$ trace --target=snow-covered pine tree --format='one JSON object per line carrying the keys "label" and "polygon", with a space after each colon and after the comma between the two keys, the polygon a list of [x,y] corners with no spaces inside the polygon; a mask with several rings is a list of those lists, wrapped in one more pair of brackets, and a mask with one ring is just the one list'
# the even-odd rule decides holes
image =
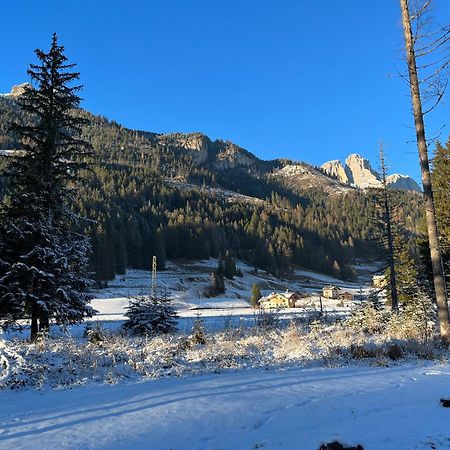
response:
{"label": "snow-covered pine tree", "polygon": [[131,300],[125,314],[128,319],[123,325],[124,329],[129,331],[133,334],[154,336],[160,334],[168,334],[176,332],[177,316],[176,311],[171,302],[171,300],[167,293],[146,296],[142,293]]}
{"label": "snow-covered pine tree", "polygon": [[206,332],[203,319],[201,317],[200,312],[201,311],[197,310],[196,317],[192,328],[191,337],[190,335],[191,341],[195,344],[199,344],[203,345],[206,344]]}
{"label": "snow-covered pine tree", "polygon": [[15,158],[7,167],[5,196],[0,208],[0,325],[5,326],[16,324],[19,319],[31,318],[31,339],[35,338],[38,332],[48,330],[50,318],[65,325],[78,322],[94,311],[88,306],[89,296],[84,292],[90,283],[87,270],[89,245],[88,239],[79,232],[81,218],[73,212],[74,195],[81,170],[85,168],[90,149],[89,145],[79,138],[81,128],[86,122],[77,109],[81,100],[77,93],[82,87],[72,83],[79,79],[79,73],[72,71],[74,64],[67,64],[67,58],[54,33],[49,53],[36,49],[38,64],[31,64],[28,70],[32,83],[17,100],[19,108],[34,119],[32,124],[11,123],[11,130],[22,143],[23,155]]}

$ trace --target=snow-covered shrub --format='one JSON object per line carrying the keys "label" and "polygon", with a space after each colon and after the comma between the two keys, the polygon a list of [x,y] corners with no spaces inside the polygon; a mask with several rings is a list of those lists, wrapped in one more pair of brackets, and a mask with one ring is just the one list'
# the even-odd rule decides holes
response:
{"label": "snow-covered shrub", "polygon": [[425,292],[422,291],[417,293],[411,301],[404,305],[399,314],[391,316],[385,333],[390,337],[396,339],[408,339],[417,340],[423,342],[429,341],[435,333],[435,308],[430,298]]}
{"label": "snow-covered shrub", "polygon": [[398,360],[403,358],[404,356],[404,351],[402,347],[398,344],[392,344],[386,349],[385,354],[386,356],[392,360]]}
{"label": "snow-covered shrub", "polygon": [[378,307],[372,301],[368,300],[357,306],[352,310],[350,317],[346,320],[346,325],[356,330],[359,330],[369,334],[378,333],[382,333],[385,329],[388,321],[389,313]]}
{"label": "snow-covered shrub", "polygon": [[171,303],[171,299],[166,295],[154,295],[147,297],[142,295],[131,300],[125,314],[128,319],[123,325],[124,329],[136,335],[147,335],[151,336],[155,335],[172,333],[176,331],[176,319],[177,315],[175,310]]}
{"label": "snow-covered shrub", "polygon": [[8,342],[0,338],[0,389],[7,385],[12,388],[20,387],[24,385],[20,381],[15,379],[15,375],[17,372],[19,367],[23,365],[24,361],[22,357],[14,350],[14,345],[10,342]]}
{"label": "snow-covered shrub", "polygon": [[287,329],[281,333],[279,344],[279,346],[275,348],[275,355],[277,359],[288,361],[311,358],[313,353],[312,347],[313,347],[311,340],[305,339],[305,334],[295,322],[291,321]]}
{"label": "snow-covered shrub", "polygon": [[32,342],[21,340],[8,341],[0,340],[0,388],[30,387],[39,389],[44,387],[63,388],[95,382],[112,383],[139,377],[156,377],[219,372],[225,369],[265,368],[289,365],[314,366],[333,366],[347,364],[372,364],[385,366],[403,358],[429,358],[446,360],[450,355],[450,351],[439,346],[438,342],[431,339],[426,342],[416,339],[394,339],[386,333],[371,334],[355,328],[346,321],[333,323],[318,321],[309,324],[292,322],[288,326],[268,329],[254,328],[234,328],[209,334],[203,345],[193,344],[190,335],[156,335],[133,336],[109,331],[101,343],[93,343],[88,340],[65,337],[53,338],[48,336],[40,341]]}
{"label": "snow-covered shrub", "polygon": [[83,336],[91,343],[94,344],[98,344],[102,343],[105,339],[106,338],[105,331],[102,327],[100,323],[100,322],[97,321],[94,326],[93,324],[92,326],[92,322],[87,322],[85,328]]}
{"label": "snow-covered shrub", "polygon": [[369,358],[374,358],[382,356],[383,350],[379,347],[373,344],[368,344],[360,345],[356,345],[352,344],[350,347],[350,351],[352,358],[358,359]]}
{"label": "snow-covered shrub", "polygon": [[255,322],[256,326],[263,330],[269,330],[277,328],[279,324],[279,319],[277,315],[274,311],[261,308],[259,308],[255,315]]}

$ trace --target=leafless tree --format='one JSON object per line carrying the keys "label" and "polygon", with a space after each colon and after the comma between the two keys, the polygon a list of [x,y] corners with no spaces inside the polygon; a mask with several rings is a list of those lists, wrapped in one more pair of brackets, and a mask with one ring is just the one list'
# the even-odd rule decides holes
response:
{"label": "leafless tree", "polygon": [[[423,0],[419,3],[412,0],[400,0],[405,44],[405,54],[408,70],[408,80],[410,87],[411,98],[422,177],[429,243],[441,337],[444,343],[450,344],[450,327],[447,295],[441,253],[431,180],[424,120],[424,115],[436,107],[443,97],[448,80],[450,29],[448,25],[432,30],[433,22],[430,15],[431,0]],[[423,101],[429,101],[433,99],[434,101],[424,112]],[[419,79],[419,72],[423,77]]]}

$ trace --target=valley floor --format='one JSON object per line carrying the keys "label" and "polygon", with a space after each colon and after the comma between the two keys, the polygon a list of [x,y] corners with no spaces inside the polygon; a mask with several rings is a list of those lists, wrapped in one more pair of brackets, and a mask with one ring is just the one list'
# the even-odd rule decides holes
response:
{"label": "valley floor", "polygon": [[0,449],[7,449],[145,449],[160,450],[177,449],[285,449],[316,450],[321,443],[336,439],[348,445],[362,444],[365,450],[416,449],[450,449],[450,409],[440,406],[440,397],[450,398],[450,365],[408,364],[387,367],[355,367],[308,369],[294,368],[282,370],[224,372],[220,374],[179,378],[167,378],[139,383],[94,386],[65,390],[2,392],[0,406]]}
{"label": "valley floor", "polygon": [[[284,292],[288,290],[302,293],[308,297],[304,299],[302,307],[273,311],[284,318],[301,317],[319,311],[320,295],[323,287],[331,284],[338,286],[345,291],[351,292],[357,298],[360,293],[370,293],[372,275],[379,267],[375,264],[358,264],[355,268],[359,274],[358,281],[346,282],[323,274],[297,269],[286,277],[281,279],[262,271],[255,273],[254,268],[241,261],[237,261],[237,267],[242,271],[243,277],[236,276],[233,280],[225,279],[226,292],[213,298],[205,298],[204,291],[210,284],[210,275],[217,267],[219,261],[212,259],[201,261],[193,261],[182,263],[167,262],[167,270],[158,273],[158,284],[160,289],[169,293],[179,314],[178,330],[182,332],[189,332],[199,310],[208,330],[218,330],[223,328],[224,322],[239,326],[252,326],[255,321],[255,309],[250,306],[251,289],[254,283],[260,287],[263,296],[276,292]],[[104,327],[111,329],[117,328],[125,319],[125,312],[131,297],[150,293],[151,273],[143,270],[128,270],[126,275],[119,275],[109,283],[107,288],[93,291],[94,298],[90,304],[99,312],[91,320],[101,322]],[[344,302],[322,298],[323,307],[325,312],[332,315],[347,315],[355,302],[351,301]],[[71,335],[81,334],[77,327],[71,327]]]}

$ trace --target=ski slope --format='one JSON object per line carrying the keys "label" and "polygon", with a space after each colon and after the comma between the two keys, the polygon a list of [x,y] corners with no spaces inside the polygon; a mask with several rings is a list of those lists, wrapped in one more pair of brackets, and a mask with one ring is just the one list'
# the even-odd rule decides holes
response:
{"label": "ski slope", "polygon": [[284,449],[316,450],[321,443],[336,439],[348,445],[362,444],[365,450],[434,449],[450,449],[450,409],[441,407],[440,397],[450,397],[450,367],[446,365],[425,365],[410,364],[388,367],[364,367],[239,371],[204,376],[160,379],[141,383],[92,386],[70,390],[0,392],[0,449],[101,449],[204,450]]}

